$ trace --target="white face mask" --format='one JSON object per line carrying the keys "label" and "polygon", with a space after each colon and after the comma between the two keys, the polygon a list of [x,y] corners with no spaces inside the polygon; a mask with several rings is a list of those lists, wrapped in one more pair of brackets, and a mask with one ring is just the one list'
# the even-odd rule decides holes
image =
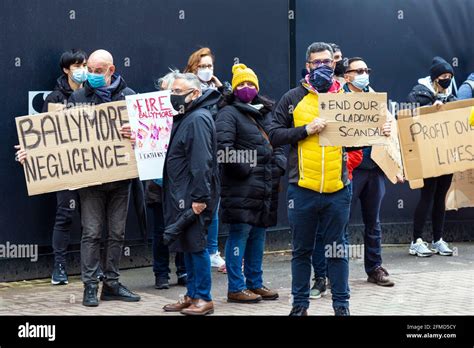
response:
{"label": "white face mask", "polygon": [[205,68],[207,69],[198,69],[197,74],[198,78],[202,81],[204,82],[208,82],[212,79],[213,75],[213,70],[211,69]]}

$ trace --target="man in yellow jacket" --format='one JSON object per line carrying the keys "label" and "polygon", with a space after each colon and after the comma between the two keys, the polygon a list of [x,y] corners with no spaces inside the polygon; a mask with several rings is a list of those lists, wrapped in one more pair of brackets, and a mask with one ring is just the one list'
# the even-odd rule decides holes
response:
{"label": "man in yellow jacket", "polygon": [[273,146],[290,145],[288,164],[289,179],[288,196],[288,215],[292,236],[293,253],[292,264],[292,284],[293,306],[290,316],[308,315],[311,272],[311,257],[314,247],[316,231],[320,229],[324,240],[325,252],[328,262],[328,276],[331,283],[333,306],[336,315],[349,315],[349,290],[348,281],[349,269],[347,253],[347,243],[343,237],[344,231],[349,220],[351,193],[348,187],[349,181],[346,163],[346,150],[339,146],[320,147],[318,135],[326,125],[325,120],[319,118],[318,93],[337,93],[342,92],[340,83],[334,79],[334,64],[332,48],[326,43],[318,42],[310,45],[306,53],[307,67],[310,72],[301,82],[299,86],[287,92],[281,99],[274,110],[272,124],[269,134]]}

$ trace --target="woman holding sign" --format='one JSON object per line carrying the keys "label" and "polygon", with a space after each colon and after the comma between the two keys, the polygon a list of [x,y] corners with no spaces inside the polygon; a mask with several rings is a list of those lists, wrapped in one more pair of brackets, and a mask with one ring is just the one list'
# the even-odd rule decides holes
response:
{"label": "woman holding sign", "polygon": [[[453,253],[443,238],[445,215],[445,206],[446,196],[452,181],[452,174],[436,177],[424,179],[424,185],[421,191],[421,196],[415,211],[414,222],[414,236],[408,254],[423,257],[428,257],[435,253],[444,256],[451,256]],[[414,86],[408,97],[408,102],[416,104],[416,106],[439,105],[456,100],[452,92],[452,80],[454,73],[453,69],[450,64],[440,57],[434,57],[432,63],[430,70],[430,76],[425,77],[418,80],[418,84]],[[430,251],[427,243],[423,241],[422,236],[423,229],[432,203],[432,212],[433,239]]]}

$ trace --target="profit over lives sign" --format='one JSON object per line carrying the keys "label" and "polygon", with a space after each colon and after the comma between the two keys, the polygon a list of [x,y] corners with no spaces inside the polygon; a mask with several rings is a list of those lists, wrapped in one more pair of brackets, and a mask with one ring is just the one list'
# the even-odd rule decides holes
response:
{"label": "profit over lives sign", "polygon": [[423,179],[433,177],[465,171],[474,168],[474,126],[469,125],[469,118],[474,106],[474,98],[445,104],[440,107],[424,107],[413,110],[400,110],[398,124],[401,150],[405,175],[410,184],[411,188],[423,187]]}
{"label": "profit over lives sign", "polygon": [[28,192],[31,195],[68,189],[74,189],[138,177],[135,157],[129,140],[122,137],[120,130],[123,124],[128,123],[128,116],[125,101],[120,101],[93,106],[86,106],[59,110],[53,107],[51,112],[20,117],[16,118],[17,131],[20,145],[27,153],[24,169]]}

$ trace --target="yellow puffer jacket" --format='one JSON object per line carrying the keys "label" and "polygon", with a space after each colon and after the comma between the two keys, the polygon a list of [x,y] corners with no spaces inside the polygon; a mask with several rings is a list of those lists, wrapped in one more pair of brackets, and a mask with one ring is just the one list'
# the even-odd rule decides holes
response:
{"label": "yellow puffer jacket", "polygon": [[474,126],[474,106],[471,110],[471,113],[469,121],[471,126]]}
{"label": "yellow puffer jacket", "polygon": [[[298,155],[299,177],[298,186],[322,193],[331,193],[336,192],[343,188],[344,184],[342,180],[343,160],[343,151],[341,146],[329,146],[321,147],[319,144],[319,136],[314,134],[299,142],[298,145]],[[315,117],[319,117],[319,110],[318,95],[310,91],[297,105],[293,113],[295,127],[306,125],[312,121]]]}

